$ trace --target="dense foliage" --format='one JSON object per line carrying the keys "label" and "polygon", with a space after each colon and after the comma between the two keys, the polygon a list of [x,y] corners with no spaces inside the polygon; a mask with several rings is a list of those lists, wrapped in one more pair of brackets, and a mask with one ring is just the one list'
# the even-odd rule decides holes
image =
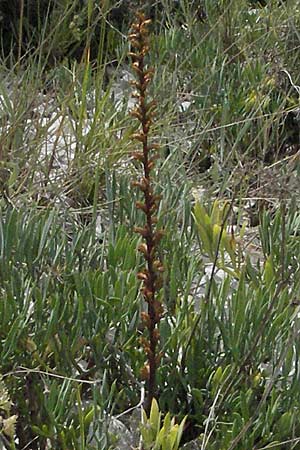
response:
{"label": "dense foliage", "polygon": [[[259,3],[243,0],[146,2],[146,11],[152,18],[152,30],[144,64],[154,69],[148,95],[157,102],[156,120],[151,125],[151,141],[160,143],[160,156],[151,167],[154,184],[162,199],[156,205],[155,229],[165,231],[162,239],[154,248],[164,270],[159,300],[162,306],[155,326],[159,332],[159,356],[155,370],[155,396],[150,417],[140,411],[147,388],[141,376],[148,356],[143,336],[147,327],[145,297],[141,291],[141,272],[151,254],[140,252],[142,237],[134,229],[144,230],[143,191],[131,187],[140,177],[140,162],[147,167],[131,140],[138,132],[129,112],[133,107],[128,37],[129,24],[123,8],[135,8],[138,2],[95,1],[1,1],[0,132],[0,449],[65,450],[114,449],[141,445],[145,449],[177,449],[179,445],[203,450],[300,449],[299,292],[300,215],[299,210],[299,4],[294,0]],[[137,45],[136,50],[134,63],[141,61]],[[142,81],[134,85],[144,92]],[[125,427],[119,433],[114,424]],[[127,445],[120,443],[128,435]]]}

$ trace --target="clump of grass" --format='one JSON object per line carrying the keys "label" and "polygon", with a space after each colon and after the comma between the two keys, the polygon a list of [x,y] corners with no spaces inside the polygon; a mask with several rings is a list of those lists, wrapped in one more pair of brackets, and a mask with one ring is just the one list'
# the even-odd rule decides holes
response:
{"label": "clump of grass", "polygon": [[149,95],[147,89],[153,75],[153,69],[146,67],[145,58],[149,50],[148,39],[148,26],[150,22],[143,13],[138,13],[136,19],[133,24],[129,38],[132,48],[130,55],[132,59],[132,68],[137,79],[131,83],[136,90],[133,95],[136,99],[136,105],[130,114],[139,121],[140,127],[138,131],[132,135],[132,138],[140,143],[142,149],[133,153],[134,160],[141,163],[143,172],[141,179],[132,184],[143,193],[143,201],[136,202],[136,207],[145,214],[145,223],[143,227],[136,227],[135,231],[141,235],[144,241],[138,248],[145,258],[146,266],[138,274],[138,278],[143,282],[142,293],[149,310],[142,312],[141,317],[149,336],[141,338],[141,342],[147,357],[147,362],[142,369],[142,376],[147,382],[148,389],[146,403],[146,411],[150,411],[152,401],[156,393],[156,372],[162,355],[158,352],[159,332],[158,328],[163,312],[163,308],[159,296],[159,291],[162,285],[162,276],[163,266],[157,255],[157,247],[163,235],[163,231],[157,228],[157,218],[156,214],[161,196],[154,194],[153,181],[153,171],[159,146],[150,142],[149,135],[154,116],[155,102],[148,100]]}

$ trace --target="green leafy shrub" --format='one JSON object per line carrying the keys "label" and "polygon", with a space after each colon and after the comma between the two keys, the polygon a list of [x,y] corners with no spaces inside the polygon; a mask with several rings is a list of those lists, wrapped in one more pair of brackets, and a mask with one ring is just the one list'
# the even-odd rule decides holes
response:
{"label": "green leafy shrub", "polygon": [[167,413],[161,425],[161,414],[157,402],[153,398],[149,418],[147,416],[145,411],[143,409],[143,420],[141,427],[142,442],[145,450],[178,450],[183,431],[186,418],[183,419],[179,425],[175,423],[174,417],[171,420],[170,413]]}

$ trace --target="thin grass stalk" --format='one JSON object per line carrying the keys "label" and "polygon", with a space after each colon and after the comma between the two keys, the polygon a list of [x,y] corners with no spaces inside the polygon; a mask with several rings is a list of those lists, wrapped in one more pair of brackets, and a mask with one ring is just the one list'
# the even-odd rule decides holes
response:
{"label": "thin grass stalk", "polygon": [[24,12],[24,0],[21,0],[20,3],[20,17],[19,21],[18,40],[18,55],[17,60],[18,70],[20,67],[21,57],[22,49],[23,31]]}

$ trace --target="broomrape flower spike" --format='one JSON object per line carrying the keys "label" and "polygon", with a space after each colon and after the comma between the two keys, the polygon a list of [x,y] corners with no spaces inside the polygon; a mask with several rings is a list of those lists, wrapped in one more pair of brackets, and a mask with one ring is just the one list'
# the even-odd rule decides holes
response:
{"label": "broomrape flower spike", "polygon": [[145,260],[145,267],[136,275],[142,283],[141,291],[147,305],[147,311],[142,312],[141,320],[147,331],[147,336],[143,336],[140,341],[147,359],[141,371],[141,375],[147,384],[147,393],[145,403],[145,409],[149,414],[152,402],[157,393],[156,380],[156,373],[162,356],[158,349],[160,337],[159,332],[159,325],[163,312],[163,308],[158,296],[162,283],[163,266],[157,256],[157,247],[164,232],[156,227],[157,219],[156,214],[159,206],[160,196],[154,194],[152,174],[157,158],[158,144],[149,143],[149,134],[155,115],[156,102],[148,100],[148,86],[153,76],[154,70],[146,67],[145,58],[149,51],[148,39],[149,35],[148,26],[151,21],[147,19],[143,13],[138,13],[132,27],[128,38],[131,45],[131,50],[129,54],[132,60],[132,69],[136,79],[131,83],[134,89],[133,96],[136,100],[136,105],[130,115],[139,121],[139,130],[132,135],[132,139],[142,147],[132,154],[133,159],[142,165],[142,175],[139,181],[135,181],[132,185],[141,191],[144,200],[136,202],[136,208],[143,212],[145,220],[144,226],[134,228],[135,232],[141,235],[144,241],[139,245],[138,249],[142,254]]}

